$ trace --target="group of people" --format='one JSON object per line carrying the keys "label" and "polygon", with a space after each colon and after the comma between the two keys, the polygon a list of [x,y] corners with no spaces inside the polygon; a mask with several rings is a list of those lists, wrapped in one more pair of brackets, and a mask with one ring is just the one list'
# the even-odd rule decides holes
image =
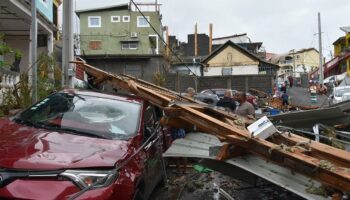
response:
{"label": "group of people", "polygon": [[[224,97],[219,100],[216,105],[216,106],[225,108],[227,110],[231,112],[245,117],[250,116],[255,117],[255,109],[253,105],[247,101],[247,97],[245,93],[243,92],[238,92],[234,97],[232,94],[231,90],[226,90],[224,93]],[[196,91],[192,88],[188,88],[186,92],[186,96],[192,98],[194,98],[195,92]],[[239,104],[239,106],[236,105],[236,100]]]}
{"label": "group of people", "polygon": [[325,84],[321,84],[317,81],[314,81],[310,80],[309,85],[309,92],[312,93],[317,93],[323,95],[321,94],[327,95],[328,91],[328,89]]}
{"label": "group of people", "polygon": [[[233,96],[231,91],[230,90],[226,90],[224,94],[224,97],[217,102],[216,106],[225,108],[227,110],[244,117],[250,116],[255,117],[255,109],[253,105],[247,101],[247,97],[245,93],[243,92],[238,92],[235,97]],[[236,102],[236,100],[239,104],[237,107]]]}

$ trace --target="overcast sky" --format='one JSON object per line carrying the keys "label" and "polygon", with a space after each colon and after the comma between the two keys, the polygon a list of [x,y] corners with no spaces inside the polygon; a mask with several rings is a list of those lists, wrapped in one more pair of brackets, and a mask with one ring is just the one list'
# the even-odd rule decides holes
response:
{"label": "overcast sky", "polygon": [[[194,26],[196,22],[200,33],[208,33],[208,29],[209,23],[213,23],[213,30],[214,37],[219,37],[243,33],[247,33],[251,40],[255,42],[263,42],[263,45],[268,52],[283,53],[293,49],[298,49],[312,47],[318,48],[317,27],[317,13],[321,12],[323,39],[324,55],[329,58],[331,48],[333,49],[332,43],[339,37],[345,35],[338,27],[345,26],[350,26],[350,19],[348,15],[350,8],[350,0],[157,0],[162,4],[161,11],[163,18],[163,25],[169,26],[170,33],[177,36],[182,41],[187,41],[187,34],[194,32]],[[77,0],[76,5],[77,9],[82,9],[112,5],[129,2],[128,0]],[[151,0],[139,0],[135,2],[155,2]]]}

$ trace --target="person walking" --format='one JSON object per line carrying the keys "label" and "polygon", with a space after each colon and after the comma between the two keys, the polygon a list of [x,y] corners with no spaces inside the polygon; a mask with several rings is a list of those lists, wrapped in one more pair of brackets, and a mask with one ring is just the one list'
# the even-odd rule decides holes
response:
{"label": "person walking", "polygon": [[288,107],[289,103],[289,97],[287,93],[285,91],[281,97],[282,99],[282,103],[283,107]]}

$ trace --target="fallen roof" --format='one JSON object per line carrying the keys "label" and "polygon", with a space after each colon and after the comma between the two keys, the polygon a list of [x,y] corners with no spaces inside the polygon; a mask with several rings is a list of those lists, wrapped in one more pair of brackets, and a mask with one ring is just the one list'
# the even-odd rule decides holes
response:
{"label": "fallen roof", "polygon": [[[122,89],[139,96],[143,98],[164,111],[165,115],[160,121],[162,125],[199,131],[210,133],[224,141],[245,152],[251,153],[280,166],[300,173],[335,189],[346,193],[350,193],[350,171],[346,170],[350,167],[350,152],[345,151],[307,138],[290,133],[283,132],[270,137],[268,141],[255,137],[245,128],[247,121],[241,121],[237,116],[211,108],[204,108],[192,99],[167,89],[128,75],[115,75],[86,64],[81,60],[72,62],[83,69],[91,79],[92,85],[100,85],[104,83],[108,83],[119,89]],[[231,158],[240,151],[229,152],[226,144],[220,151],[220,160],[225,160],[225,158]],[[341,107],[342,111],[349,110],[346,105]],[[302,143],[307,148],[298,148]],[[324,167],[325,161],[330,167]]]}
{"label": "fallen roof", "polygon": [[320,123],[330,126],[342,124],[346,124],[350,122],[350,101],[346,102],[343,102],[339,104],[334,105],[331,107],[313,110],[308,110],[281,114],[269,117],[271,121],[275,122],[277,124],[291,127],[296,128],[312,128],[315,124]]}
{"label": "fallen roof", "polygon": [[[222,161],[260,177],[284,188],[306,199],[328,199],[321,196],[311,194],[306,192],[306,191],[310,186],[317,187],[321,185],[318,181],[312,181],[307,177],[298,173],[291,172],[290,170],[279,166],[254,155],[245,155],[245,156],[233,158],[225,161]],[[215,150],[218,147],[224,145],[215,136],[203,133],[188,133],[185,138],[175,140],[171,146],[163,155],[165,157],[183,157],[196,158],[215,159]]]}

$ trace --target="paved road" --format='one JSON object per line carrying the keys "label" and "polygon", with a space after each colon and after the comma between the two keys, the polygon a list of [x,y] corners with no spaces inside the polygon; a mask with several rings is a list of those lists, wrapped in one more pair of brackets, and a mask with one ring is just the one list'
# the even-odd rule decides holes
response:
{"label": "paved road", "polygon": [[328,106],[328,97],[325,95],[317,95],[317,102],[312,102],[310,97],[310,93],[309,93],[307,88],[297,87],[287,88],[287,92],[290,97],[291,102],[293,105],[308,106]]}

